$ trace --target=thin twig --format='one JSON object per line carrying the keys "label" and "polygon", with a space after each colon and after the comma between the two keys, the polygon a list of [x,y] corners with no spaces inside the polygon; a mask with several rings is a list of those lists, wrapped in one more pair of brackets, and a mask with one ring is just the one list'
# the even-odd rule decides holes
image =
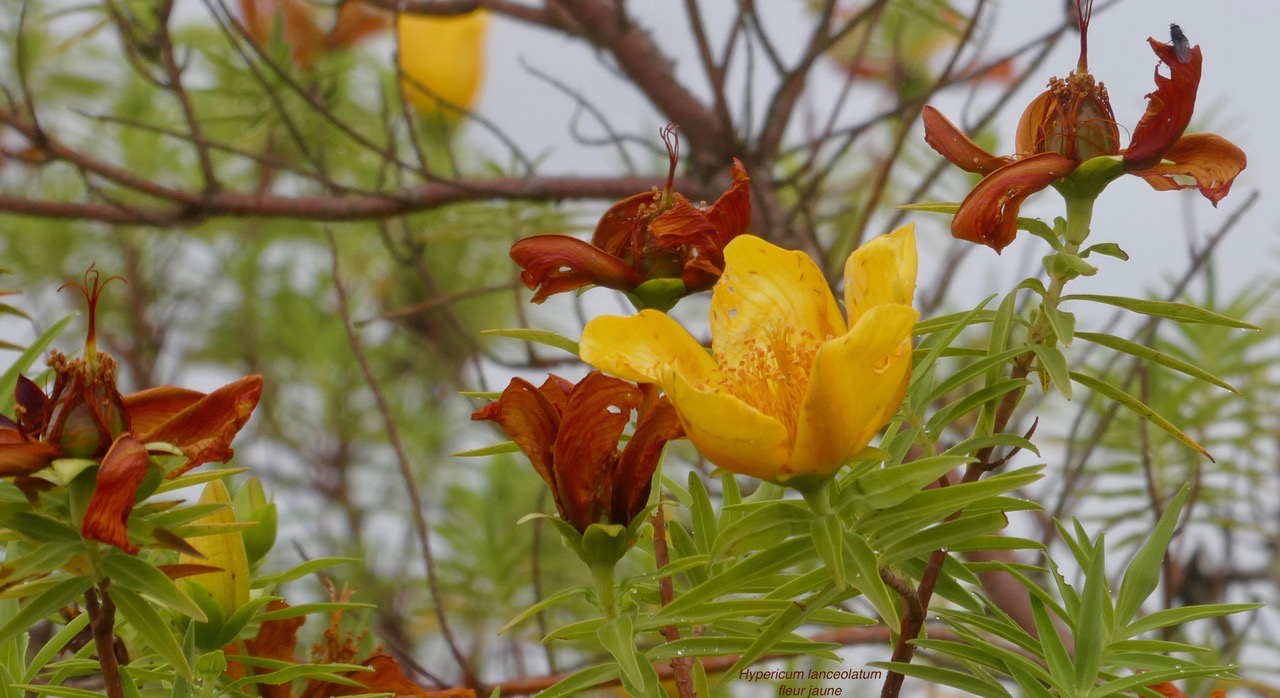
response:
{"label": "thin twig", "polygon": [[419,540],[433,606],[441,634],[453,657],[462,671],[465,685],[478,690],[482,688],[471,662],[460,650],[444,610],[445,603],[440,589],[434,557],[431,550],[430,532],[425,515],[425,505],[420,494],[390,406],[382,391],[365,354],[362,343],[352,324],[346,290],[339,273],[338,249],[336,238],[331,231],[326,231],[333,255],[332,276],[344,329],[362,374],[376,402],[390,442],[396,454],[398,467],[410,499],[412,520]]}
{"label": "thin twig", "polygon": [[[654,529],[654,549],[656,570],[661,570],[669,564],[669,556],[666,539],[666,528],[664,508],[660,503],[652,517],[652,522]],[[696,698],[696,693],[690,673],[693,658],[676,656],[671,659],[670,664],[681,698]],[[670,575],[665,575],[659,579],[660,598],[663,608],[674,601],[673,581]],[[675,642],[680,639],[679,629],[672,623],[663,628],[661,632],[668,642]]]}

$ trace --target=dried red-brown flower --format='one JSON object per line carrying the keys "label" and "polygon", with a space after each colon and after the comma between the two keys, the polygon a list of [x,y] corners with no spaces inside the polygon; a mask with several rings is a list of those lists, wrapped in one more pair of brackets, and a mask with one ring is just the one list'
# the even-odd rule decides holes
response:
{"label": "dried red-brown flower", "polygon": [[89,305],[88,329],[83,357],[70,358],[55,349],[47,362],[54,373],[54,385],[48,396],[32,380],[20,375],[15,388],[15,418],[0,416],[0,476],[20,478],[30,488],[38,481],[29,477],[60,457],[100,460],[96,487],[85,514],[81,534],[136,553],[137,549],[127,538],[126,523],[135,502],[137,489],[149,467],[145,443],[164,442],[178,448],[188,460],[167,475],[172,478],[205,462],[229,460],[233,453],[230,442],[250,418],[262,392],[262,377],[256,375],[243,378],[208,394],[169,385],[122,396],[116,386],[116,363],[110,355],[98,351],[96,339],[96,306],[105,283],[91,266],[81,289]]}
{"label": "dried red-brown flower", "polygon": [[595,285],[633,293],[644,282],[659,279],[678,279],[684,286],[682,295],[710,289],[723,271],[723,249],[727,242],[746,231],[750,218],[749,177],[743,164],[735,158],[732,170],[732,185],[710,206],[703,209],[672,188],[678,157],[678,143],[673,126],[662,131],[671,162],[665,188],[629,196],[610,207],[598,222],[590,243],[566,235],[539,235],[520,240],[511,247],[510,256],[522,268],[521,281],[535,291],[533,302],[542,303],[549,295]]}
{"label": "dried red-brown flower", "polygon": [[[1155,74],[1156,90],[1147,95],[1148,108],[1133,132],[1128,148],[1121,149],[1119,132],[1105,87],[1087,71],[1087,32],[1092,2],[1080,2],[1081,50],[1077,69],[1065,79],[1052,78],[1048,89],[1029,103],[1018,125],[1015,156],[995,156],[982,149],[933,107],[926,107],[923,115],[927,143],[961,169],[984,175],[984,179],[965,199],[951,225],[954,237],[988,245],[999,252],[1015,238],[1018,209],[1025,198],[1071,175],[1081,163],[1098,156],[1122,156],[1124,171],[1141,177],[1157,190],[1196,188],[1216,206],[1248,163],[1244,151],[1215,134],[1184,134],[1192,115],[1201,74],[1202,54],[1199,45],[1188,50],[1181,60],[1176,47],[1151,38],[1147,40],[1159,60]],[[1160,65],[1167,69],[1169,76],[1160,74]]]}
{"label": "dried red-brown flower", "polygon": [[[653,474],[665,442],[683,436],[677,415],[665,397],[658,397],[655,392],[595,371],[576,384],[552,374],[539,388],[520,378],[513,379],[498,399],[472,414],[472,420],[495,421],[530,460],[535,469],[550,486],[560,516],[581,532],[594,523],[626,525],[646,506]],[[618,443],[633,411],[638,413],[636,431],[621,452]]]}
{"label": "dried red-brown flower", "polygon": [[389,28],[393,16],[391,12],[357,0],[343,0],[339,2],[333,24],[327,31],[322,29],[316,15],[316,4],[305,0],[239,0],[247,32],[257,45],[264,48],[270,45],[278,32],[285,45],[291,47],[291,56],[296,64],[305,70],[311,70],[319,54],[351,46],[365,38]]}

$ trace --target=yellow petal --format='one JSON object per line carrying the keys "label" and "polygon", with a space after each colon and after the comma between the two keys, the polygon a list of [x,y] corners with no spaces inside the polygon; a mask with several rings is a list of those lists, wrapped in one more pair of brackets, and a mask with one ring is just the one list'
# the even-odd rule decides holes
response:
{"label": "yellow petal", "polygon": [[891,233],[874,238],[855,251],[846,262],[844,273],[844,293],[849,325],[853,326],[868,309],[879,304],[892,303],[910,306],[913,301],[918,266],[917,251],[913,224],[908,224]]}
{"label": "yellow petal", "polygon": [[397,23],[399,63],[404,78],[402,82],[406,97],[424,116],[442,119],[448,123],[454,123],[471,107],[480,83],[484,66],[484,40],[490,17],[488,11],[475,11],[466,15],[454,17],[400,14]]}
{"label": "yellow petal", "polygon": [[630,381],[649,383],[660,383],[662,366],[672,365],[675,371],[695,383],[705,382],[715,365],[704,348],[680,325],[664,313],[652,310],[645,310],[631,317],[603,316],[592,319],[584,329],[579,345],[580,359],[605,372]]}
{"label": "yellow petal", "polygon": [[790,454],[790,438],[784,425],[731,395],[700,388],[668,368],[661,379],[667,394],[678,414],[686,435],[704,457],[726,470],[766,480],[776,480],[786,469]]}
{"label": "yellow petal", "polygon": [[862,450],[895,413],[904,397],[911,370],[911,332],[918,315],[909,305],[885,304],[869,308],[849,333],[822,346],[816,355],[803,408],[798,421],[796,443],[791,462],[793,472],[822,475],[832,473]]}
{"label": "yellow petal", "polygon": [[763,336],[771,327],[788,326],[810,332],[817,343],[845,333],[846,325],[828,285],[816,263],[802,252],[785,250],[752,235],[742,235],[733,239],[725,248],[725,271],[713,292],[710,323],[715,353],[727,364],[734,365],[740,355],[750,347],[749,339]]}
{"label": "yellow petal", "polygon": [[[179,557],[179,564],[202,564],[220,567],[221,571],[192,575],[189,579],[203,586],[229,616],[249,600],[249,568],[241,530],[231,530],[189,539],[190,544],[204,555],[204,559],[184,554]],[[228,507],[213,512],[197,520],[196,524],[235,525],[235,516],[230,506],[231,498],[224,484],[218,479],[207,484],[199,500],[200,504],[224,504]]]}

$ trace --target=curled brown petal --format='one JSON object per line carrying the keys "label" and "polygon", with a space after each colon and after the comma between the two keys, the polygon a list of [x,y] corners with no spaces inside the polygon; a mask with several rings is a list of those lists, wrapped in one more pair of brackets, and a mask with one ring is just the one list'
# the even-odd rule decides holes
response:
{"label": "curled brown petal", "polygon": [[[502,430],[530,460],[534,468],[552,489],[559,509],[560,506],[556,477],[553,467],[553,446],[561,424],[560,411],[553,400],[557,384],[549,382],[540,390],[526,380],[517,377],[512,379],[498,400],[491,402],[471,415],[473,421],[495,421]],[[567,399],[562,391],[559,401],[562,405]]]}
{"label": "curled brown petal", "polygon": [[187,463],[169,473],[168,478],[174,478],[199,465],[208,462],[224,462],[230,459],[234,452],[230,445],[236,435],[249,419],[261,396],[263,384],[261,375],[253,375],[238,380],[202,397],[139,436],[143,442],[167,442],[179,448],[188,459]]}
{"label": "curled brown petal", "polygon": [[175,386],[161,386],[122,396],[125,411],[129,418],[131,427],[136,433],[145,434],[158,427],[178,413],[194,404],[205,397],[205,393]]}
{"label": "curled brown petal", "polygon": [[53,460],[61,456],[60,449],[51,444],[27,440],[17,428],[3,427],[0,431],[0,477],[10,477],[28,475],[44,468]]}
{"label": "curled brown petal", "polygon": [[146,450],[142,443],[126,433],[116,439],[102,460],[97,473],[97,483],[86,509],[81,531],[83,536],[110,544],[135,555],[139,549],[129,541],[127,534],[127,522],[136,500],[137,489],[146,475],[148,467],[148,458]]}
{"label": "curled brown petal", "polygon": [[642,396],[635,385],[593,370],[576,386],[563,413],[563,421],[554,448],[556,473],[560,496],[567,511],[561,513],[578,531],[584,531],[590,524],[598,522],[612,498],[613,478],[617,463],[619,439],[634,410],[639,406]]}
{"label": "curled brown petal", "polygon": [[683,436],[683,430],[675,410],[666,398],[661,398],[647,410],[643,410],[634,433],[621,454],[614,479],[611,505],[611,519],[616,523],[627,523],[646,505],[649,497],[653,475],[666,442]]}
{"label": "curled brown petal", "polygon": [[1042,153],[1001,168],[985,178],[973,189],[962,203],[952,222],[952,235],[958,238],[986,245],[999,252],[1015,239],[1017,231],[1017,216],[1020,205],[1029,195],[1042,190],[1055,181],[1072,173],[1077,163],[1055,153]]}
{"label": "curled brown petal", "polygon": [[[1246,155],[1240,148],[1220,136],[1207,133],[1185,134],[1162,158],[1172,164],[1160,163],[1150,168],[1131,173],[1143,178],[1155,189],[1160,191],[1181,189],[1198,188],[1202,195],[1215,205],[1229,193],[1233,181],[1247,165]],[[1194,179],[1193,183],[1179,183],[1175,176],[1187,176]]]}
{"label": "curled brown petal", "polygon": [[592,284],[625,291],[631,291],[643,281],[640,275],[623,260],[592,244],[565,235],[538,235],[517,241],[510,250],[510,257],[522,268],[521,281],[529,288],[535,290],[533,302],[540,303],[553,294],[574,290]]}
{"label": "curled brown petal", "polygon": [[1130,145],[1123,154],[1127,170],[1143,170],[1157,165],[1166,152],[1178,141],[1190,122],[1193,112],[1201,74],[1202,54],[1198,45],[1191,49],[1190,60],[1184,63],[1177,58],[1175,47],[1149,37],[1148,42],[1163,65],[1169,68],[1170,77],[1161,76],[1158,64],[1155,73],[1156,90],[1147,95],[1148,103],[1146,111],[1134,129]]}
{"label": "curled brown petal", "polygon": [[735,157],[731,168],[732,184],[706,211],[706,215],[713,228],[719,233],[719,243],[721,248],[733,238],[745,232],[750,222],[751,213],[750,192],[750,178],[742,162]]}
{"label": "curled brown petal", "polygon": [[986,175],[1012,162],[1012,158],[995,156],[979,146],[937,110],[930,106],[925,106],[922,116],[925,128],[925,141],[936,151],[953,164],[969,172]]}
{"label": "curled brown petal", "polygon": [[642,253],[643,249],[636,249],[637,242],[643,239],[645,229],[655,212],[663,195],[655,190],[632,195],[615,203],[600,218],[592,235],[591,244],[604,251],[619,258],[633,258]]}

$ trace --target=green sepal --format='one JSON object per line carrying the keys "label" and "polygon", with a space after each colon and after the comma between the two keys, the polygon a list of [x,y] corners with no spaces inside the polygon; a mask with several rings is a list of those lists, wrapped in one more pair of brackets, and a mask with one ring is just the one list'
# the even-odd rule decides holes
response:
{"label": "green sepal", "polygon": [[688,290],[682,280],[678,278],[657,278],[644,281],[626,296],[638,311],[650,309],[665,313],[675,306],[682,298],[688,295]]}
{"label": "green sepal", "polygon": [[614,566],[626,553],[630,546],[628,527],[617,524],[604,524],[596,523],[588,526],[581,535],[580,542],[581,559],[590,567],[601,565]]}
{"label": "green sepal", "polygon": [[1067,199],[1095,199],[1113,181],[1125,173],[1123,156],[1113,155],[1101,155],[1089,159],[1077,166],[1070,175],[1054,183],[1054,187]]}

